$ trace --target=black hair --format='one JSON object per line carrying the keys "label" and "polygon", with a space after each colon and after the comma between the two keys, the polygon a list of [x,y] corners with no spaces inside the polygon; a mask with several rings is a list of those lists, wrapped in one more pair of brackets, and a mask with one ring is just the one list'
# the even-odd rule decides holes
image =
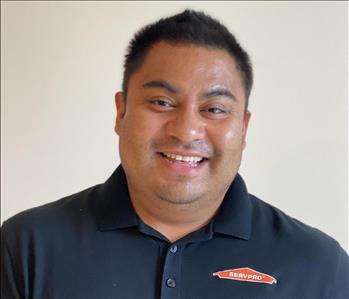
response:
{"label": "black hair", "polygon": [[245,106],[248,107],[248,100],[253,84],[253,76],[252,65],[248,54],[240,45],[232,33],[223,25],[219,21],[204,13],[192,10],[186,10],[181,13],[165,18],[144,27],[135,34],[129,45],[125,56],[122,88],[126,97],[130,78],[134,74],[143,63],[147,53],[153,45],[161,41],[177,44],[193,44],[210,48],[216,48],[226,50],[234,59],[237,65],[238,70],[243,80],[246,98]]}

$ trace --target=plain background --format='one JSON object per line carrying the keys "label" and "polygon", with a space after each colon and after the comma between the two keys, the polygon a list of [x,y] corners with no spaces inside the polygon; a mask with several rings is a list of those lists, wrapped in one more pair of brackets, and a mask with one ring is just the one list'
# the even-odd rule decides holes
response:
{"label": "plain background", "polygon": [[105,181],[119,163],[117,138],[113,131],[115,115],[114,94],[121,86],[122,63],[127,44],[134,33],[143,25],[187,8],[200,9],[217,18],[231,30],[251,55],[255,72],[255,85],[250,99],[252,116],[247,143],[240,172],[246,181],[249,191],[294,217],[327,233],[339,241],[344,248],[348,249],[347,98],[347,15],[347,2],[107,2],[40,2],[7,2],[1,1],[1,15],[2,183],[2,221],[22,210],[47,203]]}

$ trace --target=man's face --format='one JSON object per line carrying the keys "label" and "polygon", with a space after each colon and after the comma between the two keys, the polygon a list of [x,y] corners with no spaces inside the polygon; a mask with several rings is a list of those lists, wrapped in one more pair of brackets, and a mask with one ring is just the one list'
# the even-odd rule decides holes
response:
{"label": "man's face", "polygon": [[243,83],[233,58],[224,50],[184,44],[175,45],[163,42],[154,45],[148,53],[142,65],[131,77],[126,102],[122,93],[116,93],[117,117],[115,130],[119,137],[119,145],[121,161],[127,177],[129,188],[147,197],[151,196],[173,204],[183,204],[194,203],[198,205],[222,198],[237,173],[241,160],[250,113],[244,111],[245,97]]}

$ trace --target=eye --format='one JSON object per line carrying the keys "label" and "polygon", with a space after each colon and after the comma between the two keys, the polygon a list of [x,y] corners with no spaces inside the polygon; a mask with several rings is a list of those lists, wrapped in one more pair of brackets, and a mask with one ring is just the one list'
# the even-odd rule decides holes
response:
{"label": "eye", "polygon": [[171,109],[175,108],[175,106],[170,99],[164,98],[154,98],[156,99],[151,99],[149,102],[151,106],[150,107],[154,110],[160,112],[173,110]]}
{"label": "eye", "polygon": [[223,119],[227,117],[230,113],[231,110],[226,105],[220,104],[213,104],[215,105],[210,104],[205,107],[202,107],[200,111],[201,111],[202,115],[210,119],[214,119],[212,120],[219,119]]}
{"label": "eye", "polygon": [[208,108],[207,111],[214,114],[221,114],[226,112],[222,109],[217,107],[210,107],[212,108]]}
{"label": "eye", "polygon": [[161,99],[155,99],[157,100],[152,100],[151,103],[155,105],[166,107],[173,107],[173,105],[168,101]]}

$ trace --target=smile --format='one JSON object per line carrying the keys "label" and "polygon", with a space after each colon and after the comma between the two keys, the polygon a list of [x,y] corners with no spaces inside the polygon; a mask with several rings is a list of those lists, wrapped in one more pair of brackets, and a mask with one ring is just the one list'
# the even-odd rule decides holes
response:
{"label": "smile", "polygon": [[192,167],[197,167],[203,163],[204,161],[209,160],[206,158],[201,156],[187,155],[189,156],[184,155],[180,155],[168,152],[161,152],[160,155],[173,165],[178,163],[179,164],[184,165],[182,166],[187,165],[187,167],[194,168]]}
{"label": "smile", "polygon": [[175,161],[179,161],[188,162],[197,163],[201,162],[204,158],[203,157],[195,156],[186,156],[178,155],[170,153],[161,153],[162,155],[171,160]]}

